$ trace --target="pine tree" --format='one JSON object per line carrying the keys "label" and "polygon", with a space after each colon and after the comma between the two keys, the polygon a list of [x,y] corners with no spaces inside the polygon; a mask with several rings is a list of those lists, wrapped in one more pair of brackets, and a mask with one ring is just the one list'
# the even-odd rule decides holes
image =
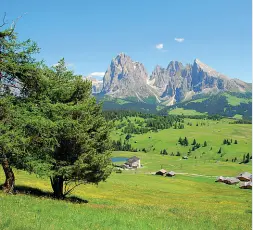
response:
{"label": "pine tree", "polygon": [[238,141],[236,140],[235,139],[234,144],[238,144]]}
{"label": "pine tree", "polygon": [[205,140],[204,142],[204,147],[208,146],[207,145],[207,142]]}
{"label": "pine tree", "polygon": [[245,161],[245,163],[248,163],[250,161],[250,157],[249,153],[247,153]]}
{"label": "pine tree", "polygon": [[[55,198],[62,199],[76,187],[68,188],[63,185],[72,182],[77,184],[88,183],[98,183],[105,180],[111,174],[111,158],[110,154],[111,148],[109,137],[111,123],[106,121],[102,114],[102,109],[101,104],[97,104],[95,98],[91,97],[91,82],[83,79],[79,76],[74,75],[71,71],[66,70],[64,59],[61,59],[56,67],[50,68],[44,66],[37,70],[39,75],[28,75],[31,79],[31,85],[25,89],[25,97],[21,98],[13,98],[9,107],[11,117],[8,126],[15,124],[14,129],[0,137],[1,147],[13,153],[8,158],[15,167],[24,169],[42,176],[49,176]],[[10,139],[8,145],[2,145],[6,139],[13,131],[21,141],[17,142]],[[126,145],[124,149],[131,150],[131,145]],[[38,83],[32,86],[33,80]],[[3,124],[1,119],[0,126]]]}
{"label": "pine tree", "polygon": [[223,141],[223,144],[227,144],[227,140],[225,138]]}
{"label": "pine tree", "polygon": [[196,145],[196,140],[194,138],[192,145]]}
{"label": "pine tree", "polygon": [[219,155],[221,152],[221,146],[218,152]]}
{"label": "pine tree", "polygon": [[188,146],[189,143],[187,137],[185,137],[184,140],[184,145],[187,146]]}

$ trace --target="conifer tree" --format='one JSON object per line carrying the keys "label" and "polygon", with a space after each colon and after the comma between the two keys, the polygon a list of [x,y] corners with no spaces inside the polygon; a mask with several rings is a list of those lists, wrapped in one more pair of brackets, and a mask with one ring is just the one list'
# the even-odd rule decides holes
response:
{"label": "conifer tree", "polygon": [[188,146],[189,143],[187,137],[185,137],[184,140],[184,145],[187,146]]}
{"label": "conifer tree", "polygon": [[[111,165],[110,153],[111,147],[109,138],[110,130],[110,124],[103,118],[101,104],[97,104],[95,98],[91,96],[91,81],[83,80],[82,76],[78,76],[67,70],[64,59],[60,60],[54,68],[50,68],[37,62],[32,58],[32,54],[38,51],[36,44],[30,41],[18,43],[17,38],[12,29],[8,29],[0,32],[0,112],[0,158],[6,177],[4,188],[9,193],[13,192],[15,178],[10,166],[26,170],[40,175],[49,177],[56,198],[63,198],[72,191],[78,185],[82,183],[98,183],[105,180],[111,173]],[[17,89],[19,97],[13,96],[13,88]]]}

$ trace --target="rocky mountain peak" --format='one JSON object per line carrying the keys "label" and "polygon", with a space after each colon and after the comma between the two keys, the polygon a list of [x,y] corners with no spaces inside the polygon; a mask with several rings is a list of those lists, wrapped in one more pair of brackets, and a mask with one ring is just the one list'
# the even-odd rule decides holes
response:
{"label": "rocky mountain peak", "polygon": [[183,64],[181,62],[175,61],[171,61],[167,67],[167,69],[175,69],[173,70],[178,71],[182,69],[183,69]]}
{"label": "rocky mountain peak", "polygon": [[143,64],[139,62],[133,61],[130,57],[123,53],[120,53],[113,59],[105,74],[103,81],[103,86],[102,93],[112,95],[116,97],[122,98],[127,97],[134,97],[139,99],[137,100],[143,100],[141,99],[149,96],[153,94],[152,89],[147,83],[148,78],[148,74]]}
{"label": "rocky mountain peak", "polygon": [[104,76],[103,83],[102,94],[110,95],[110,96],[118,98],[135,98],[140,101],[144,101],[149,97],[155,97],[158,102],[162,101],[166,104],[171,104],[185,100],[190,99],[193,95],[201,93],[208,93],[224,91],[237,91],[244,92],[248,90],[249,86],[242,81],[231,79],[213,69],[198,59],[194,60],[193,64],[188,64],[184,66],[180,61],[171,61],[166,68],[156,65],[149,79],[146,69],[143,64],[132,60],[129,56],[124,53],[120,53],[114,58],[112,60]]}

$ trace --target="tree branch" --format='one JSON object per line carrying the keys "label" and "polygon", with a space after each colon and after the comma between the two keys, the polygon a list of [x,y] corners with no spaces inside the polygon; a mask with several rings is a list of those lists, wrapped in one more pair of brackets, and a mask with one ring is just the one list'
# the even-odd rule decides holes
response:
{"label": "tree branch", "polygon": [[15,29],[17,23],[19,19],[20,19],[24,16],[23,15],[27,14],[27,12],[17,18],[16,20],[12,22],[10,29],[11,30],[9,35],[13,35],[12,34]]}
{"label": "tree branch", "polygon": [[0,28],[7,24],[5,21],[6,16],[6,12],[4,13],[3,22],[1,26],[0,24]]}
{"label": "tree branch", "polygon": [[[64,197],[71,193],[76,187],[82,184],[83,184],[83,182],[79,182],[81,183],[75,184],[75,186],[74,186],[70,189],[69,190],[64,192]],[[65,188],[66,188],[66,187],[65,186]]]}

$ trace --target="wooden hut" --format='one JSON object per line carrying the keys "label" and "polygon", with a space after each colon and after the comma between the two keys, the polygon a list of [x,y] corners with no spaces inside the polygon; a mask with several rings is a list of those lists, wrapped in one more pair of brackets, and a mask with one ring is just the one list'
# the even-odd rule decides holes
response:
{"label": "wooden hut", "polygon": [[252,182],[250,181],[246,182],[242,182],[240,185],[240,188],[243,189],[252,189]]}
{"label": "wooden hut", "polygon": [[158,171],[157,170],[156,175],[162,175],[163,176],[168,172],[164,169],[162,169]]}
{"label": "wooden hut", "polygon": [[166,176],[171,177],[172,177],[176,175],[175,172],[171,171],[169,172],[168,173],[167,171]]}
{"label": "wooden hut", "polygon": [[223,182],[230,185],[237,184],[241,181],[240,180],[236,178],[232,177],[228,177],[226,178],[225,178]]}
{"label": "wooden hut", "polygon": [[247,172],[243,172],[241,173],[237,176],[237,180],[238,179],[241,181],[252,181],[252,174],[251,174]]}
{"label": "wooden hut", "polygon": [[224,182],[224,178],[225,179],[223,176],[219,176],[219,178],[218,176],[215,182]]}

